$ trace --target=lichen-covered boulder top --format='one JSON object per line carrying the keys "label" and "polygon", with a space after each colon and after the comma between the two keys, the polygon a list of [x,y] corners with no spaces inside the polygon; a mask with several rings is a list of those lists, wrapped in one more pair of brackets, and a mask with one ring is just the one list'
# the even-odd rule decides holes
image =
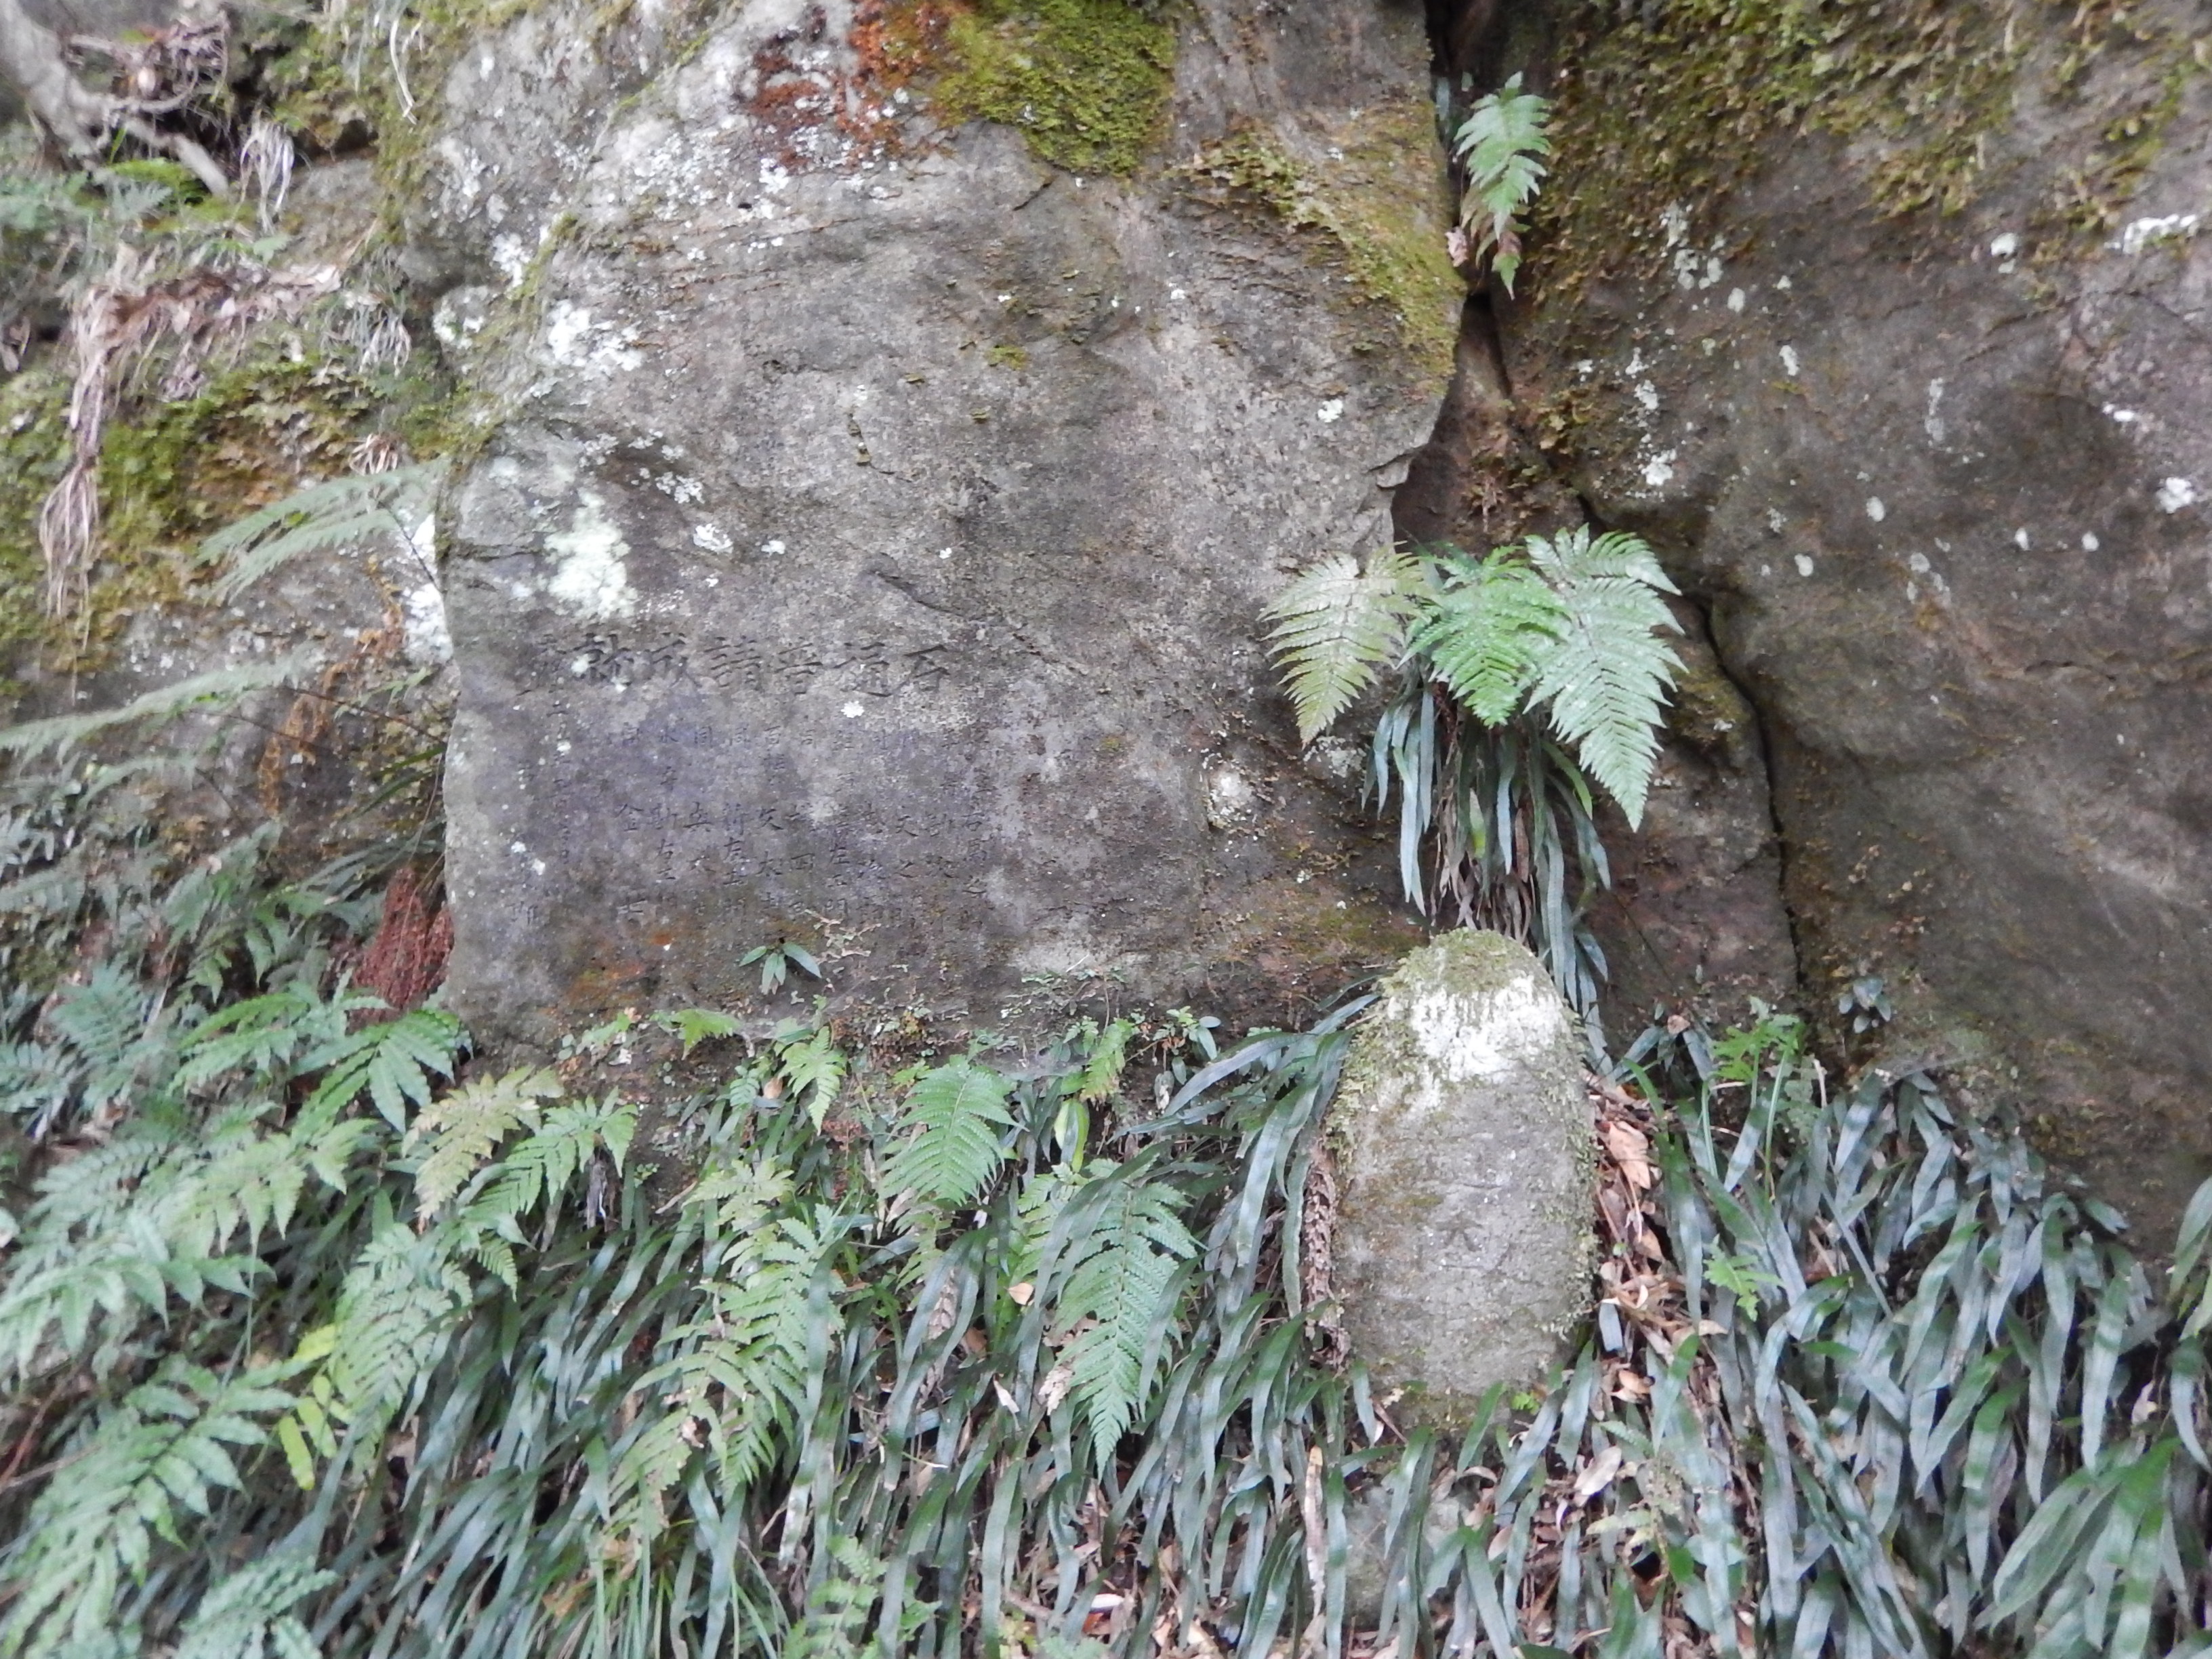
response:
{"label": "lichen-covered boulder top", "polygon": [[1585,33],[1558,7],[1520,40],[1561,99],[1553,195],[1504,344],[1516,392],[1601,517],[1645,532],[1710,617],[1722,662],[1763,720],[1801,964],[1828,1008],[1856,975],[1882,975],[1900,1016],[1885,1041],[1895,1058],[1948,1058],[1984,1104],[2014,1096],[2035,1114],[2043,1140],[2160,1237],[2212,1159],[2212,79],[2202,9],[2154,3],[2075,8],[1673,0],[1642,21]]}
{"label": "lichen-covered boulder top", "polygon": [[[1261,650],[1259,609],[1290,574],[1322,552],[1388,540],[1391,492],[1436,419],[1461,295],[1440,241],[1449,204],[1427,85],[1423,14],[1406,3],[1200,5],[1168,13],[1121,63],[1126,107],[1091,108],[1085,76],[1009,81],[1104,0],[981,10],[982,35],[930,36],[927,10],[759,3],[740,6],[679,54],[632,21],[617,50],[559,7],[523,16],[463,53],[447,84],[413,253],[447,338],[501,410],[450,513],[449,597],[462,690],[449,775],[456,999],[495,1034],[613,1000],[729,994],[744,950],[778,937],[850,939],[841,991],[994,1019],[1024,975],[1115,973],[1139,992],[1279,1014],[1348,968],[1402,949],[1382,871],[1345,866],[1340,799],[1326,769],[1302,762]],[[944,119],[961,99],[1038,129]]]}
{"label": "lichen-covered boulder top", "polygon": [[1328,1128],[1339,1192],[1332,1282],[1353,1352],[1366,1361],[1379,1387],[1407,1390],[1406,1411],[1427,1421],[1462,1421],[1492,1385],[1533,1383],[1556,1359],[1565,1337],[1587,1307],[1592,1261],[1592,1134],[1575,1021],[1543,965],[1526,949],[1499,934],[1461,929],[1413,952],[1389,979],[1354,1041]]}

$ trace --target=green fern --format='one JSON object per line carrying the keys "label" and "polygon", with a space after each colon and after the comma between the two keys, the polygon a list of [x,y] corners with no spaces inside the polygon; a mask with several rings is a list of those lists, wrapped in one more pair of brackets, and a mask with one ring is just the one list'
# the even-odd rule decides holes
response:
{"label": "green fern", "polygon": [[297,676],[312,672],[315,665],[310,655],[301,653],[267,661],[218,669],[149,691],[118,708],[94,712],[54,716],[0,729],[0,752],[28,759],[70,748],[117,726],[143,723],[155,726],[193,710],[233,703],[255,692],[282,685]]}
{"label": "green fern", "polygon": [[804,1100],[815,1127],[819,1130],[842,1084],[848,1065],[828,1025],[823,1025],[794,1040],[787,1037],[778,1053],[778,1075],[792,1091],[793,1098]]}
{"label": "green fern", "polygon": [[171,1659],[319,1659],[320,1650],[293,1611],[300,1601],[338,1581],[336,1573],[317,1567],[311,1557],[289,1552],[272,1555],[235,1571],[205,1593],[182,1632]]}
{"label": "green fern", "polygon": [[1486,726],[1502,726],[1519,711],[1547,649],[1554,644],[1564,623],[1564,605],[1544,580],[1520,562],[1513,550],[1499,550],[1478,564],[1447,566],[1448,576],[1410,641],[1410,651],[1426,659],[1430,672]]}
{"label": "green fern", "polygon": [[336,1329],[325,1370],[341,1421],[384,1415],[398,1407],[441,1354],[453,1325],[472,1298],[473,1285],[453,1255],[454,1237],[445,1228],[419,1234],[408,1224],[393,1217],[380,1198],[380,1219],[368,1243],[342,1282],[332,1322]]}
{"label": "green fern", "polygon": [[901,1121],[915,1133],[893,1152],[885,1167],[885,1183],[891,1192],[915,1194],[933,1206],[955,1208],[972,1202],[996,1173],[1005,1156],[1001,1132],[1013,1122],[1005,1103],[1010,1087],[1006,1079],[964,1058],[930,1070],[914,1085]]}
{"label": "green fern", "polygon": [[1521,261],[1523,212],[1535,196],[1547,170],[1541,160],[1552,149],[1547,128],[1549,100],[1522,90],[1521,76],[1516,73],[1499,91],[1478,100],[1456,135],[1455,149],[1468,177],[1462,204],[1462,234],[1470,240],[1468,251],[1478,264],[1487,264],[1510,294]]}
{"label": "green fern", "polygon": [[1613,532],[1592,539],[1586,529],[1576,528],[1550,539],[1528,538],[1528,556],[1558,595],[1562,617],[1556,639],[1538,653],[1531,702],[1546,706],[1553,727],[1574,747],[1585,770],[1618,801],[1632,827],[1640,823],[1656,758],[1667,692],[1681,665],[1660,635],[1680,630],[1660,594],[1677,592],[1644,544],[1633,537]]}
{"label": "green fern", "polygon": [[781,1659],[856,1659],[867,1646],[864,1633],[869,1613],[878,1600],[890,1564],[872,1555],[859,1540],[842,1535],[831,1540],[826,1570],[808,1592],[804,1613],[782,1648]]}
{"label": "green fern", "polygon": [[418,1007],[392,1021],[368,1025],[351,1035],[337,1036],[304,1058],[303,1069],[330,1068],[303,1109],[304,1115],[319,1119],[335,1117],[367,1091],[378,1113],[396,1130],[407,1127],[406,1106],[428,1107],[433,1093],[432,1076],[450,1079],[466,1039],[458,1018],[440,1010]]}
{"label": "green fern", "polygon": [[689,1008],[654,1015],[655,1023],[678,1036],[686,1059],[701,1042],[739,1034],[741,1024],[735,1017],[720,1011],[700,1008]]}
{"label": "green fern", "polygon": [[91,1640],[110,1626],[125,1589],[147,1575],[157,1541],[180,1547],[179,1515],[205,1514],[216,1490],[242,1486],[234,1452],[265,1444],[270,1433],[254,1419],[289,1409],[292,1396],[274,1384],[277,1371],[254,1369],[227,1381],[202,1367],[175,1361],[126,1396],[108,1417],[92,1426],[68,1478],[46,1486],[25,1524],[27,1548],[10,1575],[21,1589],[0,1630],[0,1650],[30,1656],[56,1652],[70,1642]]}
{"label": "green fern", "polygon": [[1071,1334],[1066,1358],[1073,1371],[1072,1396],[1090,1432],[1096,1467],[1112,1468],[1115,1448],[1147,1401],[1198,1243],[1180,1219],[1184,1196],[1170,1186],[1129,1179],[1119,1168],[1109,1166],[1097,1179],[1102,1200],[1084,1210],[1089,1226],[1070,1243],[1064,1286],[1054,1307],[1057,1320]]}
{"label": "green fern", "polygon": [[[786,1217],[737,1236],[722,1254],[712,1285],[707,1317],[679,1328],[673,1340],[686,1351],[646,1374],[638,1386],[658,1395],[673,1409],[631,1444],[615,1475],[616,1504],[632,1528],[650,1534],[661,1495],[676,1483],[696,1447],[710,1450],[723,1491],[735,1499],[760,1481],[780,1459],[788,1432],[805,1407],[808,1378],[819,1365],[834,1313],[830,1255],[859,1218],[818,1209],[807,1218]],[[750,1198],[766,1191],[756,1170],[743,1182]]]}
{"label": "green fern", "polygon": [[306,488],[221,530],[201,544],[198,555],[203,563],[230,565],[216,586],[221,602],[231,603],[252,583],[300,554],[332,546],[397,537],[410,543],[428,514],[444,473],[444,463],[432,460],[376,474],[343,477]]}
{"label": "green fern", "polygon": [[1263,612],[1275,625],[1269,635],[1276,657],[1284,667],[1302,742],[1311,743],[1373,683],[1378,671],[1400,655],[1407,623],[1419,611],[1422,574],[1419,560],[1394,549],[1378,550],[1363,565],[1351,554],[1327,556],[1291,584]]}
{"label": "green fern", "polygon": [[541,1101],[560,1097],[563,1088],[553,1072],[542,1068],[517,1068],[494,1080],[471,1083],[439,1100],[418,1116],[408,1136],[408,1144],[426,1148],[415,1176],[418,1218],[428,1219],[455,1196],[510,1132],[538,1118]]}

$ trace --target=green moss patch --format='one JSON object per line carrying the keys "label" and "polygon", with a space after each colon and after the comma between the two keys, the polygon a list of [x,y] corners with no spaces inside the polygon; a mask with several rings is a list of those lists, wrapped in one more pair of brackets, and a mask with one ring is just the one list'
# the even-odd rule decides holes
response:
{"label": "green moss patch", "polygon": [[1200,194],[1221,201],[1241,196],[1261,204],[1291,228],[1317,233],[1330,256],[1340,262],[1358,302],[1387,315],[1404,352],[1425,376],[1449,377],[1466,287],[1444,248],[1444,228],[1449,222],[1449,190],[1432,111],[1424,101],[1407,98],[1363,112],[1329,133],[1323,159],[1308,161],[1263,130],[1247,127],[1210,149],[1185,173]]}
{"label": "green moss patch", "polygon": [[1632,264],[1649,276],[1663,268],[1668,249],[1662,214],[1677,205],[1692,218],[1765,161],[1773,141],[1802,131],[1881,141],[1869,185],[1881,211],[1959,210],[1971,199],[1987,162],[1987,136],[2006,118],[2021,52],[1994,9],[1934,0],[1844,0],[1822,6],[1796,0],[1672,0],[1627,19],[1589,17],[1564,41],[1553,132],[1558,162],[1536,208],[1535,265],[1548,297],[1566,298],[1595,270]]}
{"label": "green moss patch", "polygon": [[[2051,252],[2105,233],[2142,179],[2180,103],[2183,84],[2204,65],[2192,42],[2168,30],[2136,25],[2123,4],[2084,5],[2063,25],[2053,16],[1931,0],[1674,0],[1625,20],[1593,7],[1578,12],[1559,46],[1554,169],[1535,210],[1534,269],[1547,301],[1569,301],[1600,270],[1658,276],[1686,232],[1693,241],[1708,208],[1796,135],[1826,135],[1849,142],[1873,208],[1885,216],[1960,212],[1976,200],[2006,155],[2016,92],[2039,75],[2045,95],[2064,106],[2092,73],[2124,77],[2141,94],[2102,100],[2122,112],[2087,120],[2071,140],[2025,160],[2050,179],[2048,208],[2037,218]],[[1671,241],[1663,218],[1669,207],[1682,210]]]}
{"label": "green moss patch", "polygon": [[70,394],[68,379],[50,365],[27,369],[0,383],[0,653],[43,633],[44,564],[37,538],[37,520],[45,497],[66,469],[71,447],[65,418]]}
{"label": "green moss patch", "polygon": [[933,91],[939,109],[949,120],[984,119],[1018,128],[1042,159],[1078,173],[1127,175],[1135,171],[1163,130],[1172,88],[1176,36],[1172,24],[1128,0],[980,0],[974,9],[953,15],[945,37],[947,62]]}

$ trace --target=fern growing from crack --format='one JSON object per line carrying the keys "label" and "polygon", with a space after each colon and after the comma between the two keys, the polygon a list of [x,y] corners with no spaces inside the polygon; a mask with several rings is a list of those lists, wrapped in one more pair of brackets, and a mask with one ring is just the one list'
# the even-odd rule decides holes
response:
{"label": "fern growing from crack", "polygon": [[1552,149],[1547,131],[1549,100],[1522,90],[1522,76],[1516,73],[1498,91],[1476,102],[1455,137],[1454,153],[1465,174],[1459,224],[1451,244],[1455,263],[1472,263],[1493,272],[1510,295],[1521,262],[1523,216],[1547,173],[1543,160]]}
{"label": "fern growing from crack", "polygon": [[[1676,591],[1648,547],[1635,536],[1577,528],[1498,550],[1479,561],[1449,547],[1425,555],[1377,553],[1362,573],[1346,556],[1333,556],[1291,584],[1270,608],[1275,646],[1305,740],[1310,742],[1395,666],[1400,687],[1379,715],[1371,738],[1371,795],[1379,808],[1398,799],[1401,878],[1408,897],[1426,913],[1449,901],[1463,925],[1494,926],[1532,945],[1579,1011],[1591,1012],[1604,977],[1604,958],[1582,920],[1580,893],[1610,882],[1593,817],[1592,786],[1613,797],[1632,828],[1641,823],[1656,762],[1658,730],[1680,663],[1663,635],[1677,628],[1662,597]],[[1435,883],[1422,873],[1424,848],[1435,852]]]}

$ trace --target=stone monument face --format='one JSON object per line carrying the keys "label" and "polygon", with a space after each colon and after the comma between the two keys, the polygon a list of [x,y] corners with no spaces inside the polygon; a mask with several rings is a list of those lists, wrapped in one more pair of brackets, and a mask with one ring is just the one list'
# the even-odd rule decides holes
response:
{"label": "stone monument face", "polygon": [[844,939],[840,991],[994,1020],[1028,976],[1114,975],[1133,995],[1287,1009],[1302,975],[1324,980],[1394,950],[1387,875],[1347,859],[1345,791],[1297,749],[1261,647],[1261,608],[1292,572],[1326,551],[1388,541],[1390,492],[1432,425],[1449,365],[1450,276],[1387,303],[1361,296],[1346,243],[1293,226],[1205,172],[1205,144],[1257,123],[1318,185],[1367,191],[1441,250],[1443,201],[1419,9],[1354,4],[1220,37],[1187,29],[1174,119],[1188,165],[1121,181],[1054,171],[1012,130],[979,125],[855,157],[746,112],[746,76],[773,42],[771,8],[749,6],[695,58],[651,82],[572,165],[575,222],[540,240],[538,329],[508,360],[509,410],[447,507],[448,598],[462,690],[448,775],[457,1002],[486,1034],[543,1035],[561,1020],[614,1004],[732,997],[756,945]]}
{"label": "stone monument face", "polygon": [[1414,951],[1384,984],[1381,1002],[1357,1033],[1329,1124],[1339,1194],[1334,1243],[1334,1285],[1352,1350],[1367,1361],[1378,1385],[1406,1389],[1407,1413],[1437,1422],[1460,1422],[1493,1383],[1523,1384],[1540,1377],[1589,1304],[1595,1249],[1592,1219],[1595,1150],[1581,1047],[1571,1013],[1541,964],[1525,948],[1499,934],[1463,930]]}

